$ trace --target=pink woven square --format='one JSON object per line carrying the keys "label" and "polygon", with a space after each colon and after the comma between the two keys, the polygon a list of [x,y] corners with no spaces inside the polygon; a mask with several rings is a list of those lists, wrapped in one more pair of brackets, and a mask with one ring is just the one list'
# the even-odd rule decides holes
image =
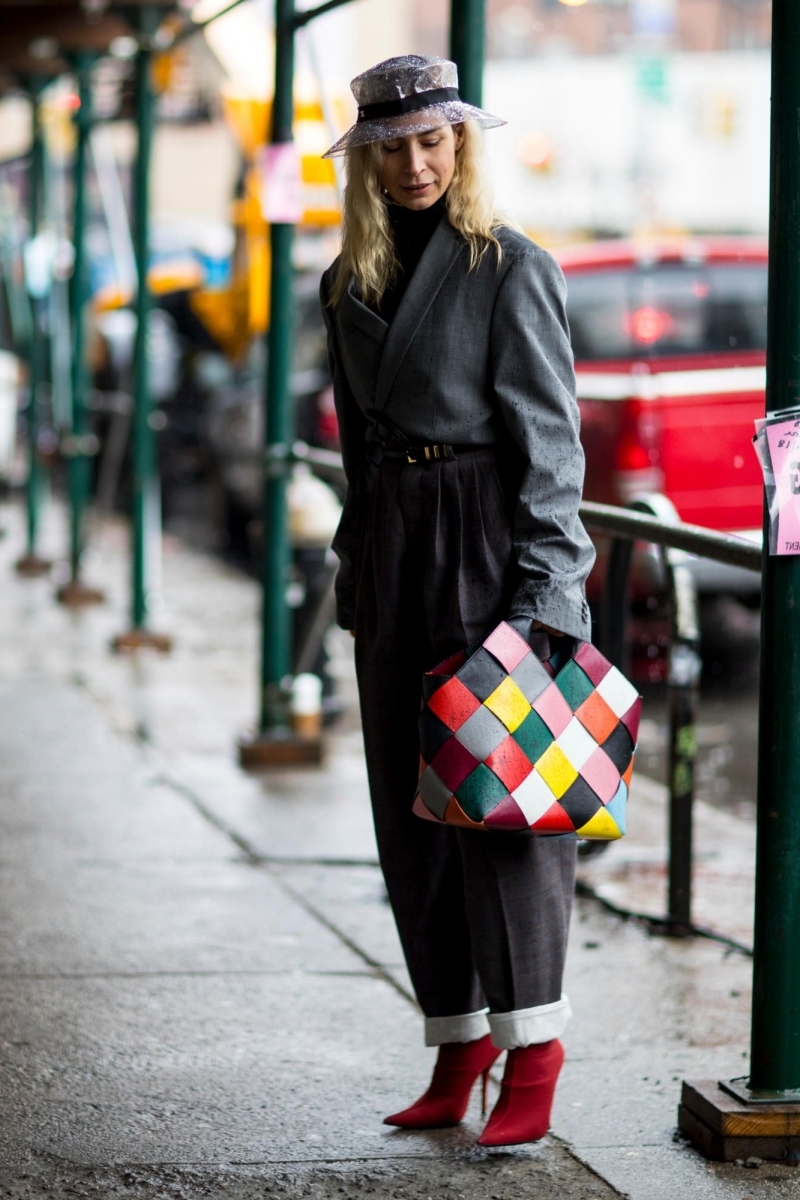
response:
{"label": "pink woven square", "polygon": [[483,643],[484,648],[490,652],[505,668],[509,673],[515,669],[526,655],[531,652],[529,646],[519,634],[504,621],[495,629]]}
{"label": "pink woven square", "polygon": [[609,803],[618,790],[620,781],[620,773],[602,749],[598,748],[586,762],[580,770],[580,774],[604,804]]}
{"label": "pink woven square", "polygon": [[595,647],[585,641],[574,655],[575,660],[581,667],[594,685],[598,685],[610,669],[611,665],[599,652]]}
{"label": "pink woven square", "polygon": [[562,733],[573,718],[573,713],[556,684],[552,683],[540,695],[534,702],[532,707],[542,719],[556,738]]}

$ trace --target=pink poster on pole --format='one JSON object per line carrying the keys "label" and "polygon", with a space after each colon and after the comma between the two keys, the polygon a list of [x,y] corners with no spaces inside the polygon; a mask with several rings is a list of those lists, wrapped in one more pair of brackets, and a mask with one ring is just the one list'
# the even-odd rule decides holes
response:
{"label": "pink poster on pole", "polygon": [[774,480],[775,491],[770,506],[770,520],[773,525],[777,517],[777,527],[771,540],[770,552],[779,555],[789,555],[800,554],[800,415],[794,415],[772,421],[768,418],[765,431]]}
{"label": "pink poster on pole", "polygon": [[294,142],[266,145],[258,154],[258,165],[261,187],[261,206],[264,219],[269,223],[282,224],[296,224],[301,220],[303,212],[301,171],[299,155]]}

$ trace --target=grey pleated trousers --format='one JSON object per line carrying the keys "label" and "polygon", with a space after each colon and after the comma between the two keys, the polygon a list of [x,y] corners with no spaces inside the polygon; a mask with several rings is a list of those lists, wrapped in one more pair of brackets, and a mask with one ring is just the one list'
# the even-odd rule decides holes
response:
{"label": "grey pleated trousers", "polygon": [[380,860],[412,982],[425,1016],[427,1044],[470,1040],[490,1030],[496,1044],[507,1047],[545,1041],[560,1034],[570,1014],[561,986],[574,881],[576,846],[566,840],[438,827],[411,814],[419,767],[418,721],[422,673],[457,650],[485,636],[506,615],[517,581],[508,511],[515,491],[513,478],[504,490],[497,451],[485,448],[446,461],[410,464],[403,458],[383,458],[367,500],[357,571],[356,660],[367,765]]}

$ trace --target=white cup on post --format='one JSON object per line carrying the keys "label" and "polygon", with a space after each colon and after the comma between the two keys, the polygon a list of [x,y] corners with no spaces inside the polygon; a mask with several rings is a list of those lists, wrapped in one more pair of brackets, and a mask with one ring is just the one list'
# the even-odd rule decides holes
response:
{"label": "white cup on post", "polygon": [[292,728],[299,737],[310,740],[318,738],[321,732],[322,698],[322,681],[317,675],[310,673],[303,673],[294,677],[291,687],[290,712]]}

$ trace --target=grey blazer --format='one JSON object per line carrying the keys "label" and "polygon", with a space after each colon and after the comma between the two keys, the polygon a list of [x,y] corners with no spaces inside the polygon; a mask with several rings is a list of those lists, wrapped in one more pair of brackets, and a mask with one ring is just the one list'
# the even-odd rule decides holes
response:
{"label": "grey blazer", "polygon": [[524,236],[506,227],[497,232],[503,251],[500,267],[492,247],[471,272],[467,244],[445,217],[437,227],[411,279],[390,326],[360,301],[354,281],[335,308],[327,303],[336,262],[322,275],[321,298],[328,334],[329,359],[349,493],[333,547],[341,561],[337,581],[337,621],[345,628],[355,627],[355,570],[362,520],[375,454],[366,455],[369,441],[378,439],[377,427],[363,414],[372,407],[381,410],[416,444],[446,443],[484,445],[512,439],[521,457],[521,482],[513,520],[513,540],[520,578],[509,615],[531,617],[571,635],[588,638],[591,626],[583,587],[594,560],[594,549],[578,517],[584,473],[572,355],[565,309],[566,286],[562,272],[551,256]]}

